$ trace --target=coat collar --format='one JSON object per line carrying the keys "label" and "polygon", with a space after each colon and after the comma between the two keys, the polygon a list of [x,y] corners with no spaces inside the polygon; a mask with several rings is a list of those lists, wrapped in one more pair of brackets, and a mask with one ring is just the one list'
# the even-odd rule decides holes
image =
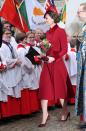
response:
{"label": "coat collar", "polygon": [[57,23],[54,27],[50,28],[49,32],[54,32],[58,27]]}
{"label": "coat collar", "polygon": [[25,48],[25,46],[20,43],[17,47],[17,49],[21,48]]}

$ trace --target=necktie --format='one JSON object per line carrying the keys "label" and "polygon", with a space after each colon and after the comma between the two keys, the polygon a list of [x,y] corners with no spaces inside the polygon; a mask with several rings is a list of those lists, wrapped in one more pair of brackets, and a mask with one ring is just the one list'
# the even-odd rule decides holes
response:
{"label": "necktie", "polygon": [[15,58],[15,56],[13,48],[11,44],[10,43],[3,40],[1,41],[8,46],[11,52],[12,56],[12,58]]}
{"label": "necktie", "polygon": [[12,58],[15,58],[15,56],[13,48],[11,44],[9,42],[8,46],[11,52],[12,56]]}

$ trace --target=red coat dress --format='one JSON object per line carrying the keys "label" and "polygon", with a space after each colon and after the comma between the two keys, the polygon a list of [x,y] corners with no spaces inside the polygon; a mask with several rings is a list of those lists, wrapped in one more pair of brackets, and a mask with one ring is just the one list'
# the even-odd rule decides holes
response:
{"label": "red coat dress", "polygon": [[67,83],[66,85],[67,77],[67,70],[64,63],[62,58],[67,52],[67,37],[65,31],[57,26],[56,24],[53,28],[49,28],[51,29],[46,33],[46,37],[51,44],[51,48],[48,50],[47,55],[47,56],[51,56],[55,58],[55,61],[51,63],[44,63],[44,64],[41,75],[40,79],[39,90],[39,98],[41,99],[50,100],[54,100],[52,99],[56,100],[61,98],[66,99],[67,97]]}

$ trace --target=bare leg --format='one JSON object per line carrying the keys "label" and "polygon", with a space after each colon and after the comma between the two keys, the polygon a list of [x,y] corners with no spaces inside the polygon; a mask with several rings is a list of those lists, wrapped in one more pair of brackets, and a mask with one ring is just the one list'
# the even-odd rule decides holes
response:
{"label": "bare leg", "polygon": [[64,120],[66,117],[68,113],[67,102],[66,100],[62,99],[60,99],[60,100],[62,107],[62,118],[60,119]]}
{"label": "bare leg", "polygon": [[41,105],[43,114],[42,119],[42,124],[45,124],[46,122],[46,120],[48,116],[48,108],[47,110],[48,106],[48,100],[41,100]]}

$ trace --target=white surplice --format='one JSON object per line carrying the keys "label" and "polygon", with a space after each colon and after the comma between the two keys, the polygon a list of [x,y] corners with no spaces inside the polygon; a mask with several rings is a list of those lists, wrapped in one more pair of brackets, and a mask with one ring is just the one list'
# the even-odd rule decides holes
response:
{"label": "white surplice", "polygon": [[18,45],[14,37],[12,35],[10,44],[11,44],[16,50]]}
{"label": "white surplice", "polygon": [[36,76],[35,72],[34,67],[29,59],[26,57],[25,56],[28,52],[29,48],[26,46],[27,47],[23,46],[25,47],[21,46],[18,45],[17,51],[18,55],[18,56],[22,61],[22,65],[23,79],[23,88],[28,88],[32,90],[38,89],[39,88],[39,84],[37,79]]}
{"label": "white surplice", "polygon": [[71,52],[70,44],[68,44],[68,50],[67,55],[68,53],[69,59],[66,61],[64,56],[64,61],[69,75],[72,85],[76,85],[77,81],[77,63],[76,56],[76,52],[72,51]]}
{"label": "white surplice", "polygon": [[[0,101],[2,101],[6,102],[8,97],[8,92],[9,90],[7,86],[5,85],[3,80],[1,76],[2,72],[1,70],[0,73]],[[0,63],[0,67],[2,63],[4,65],[6,66],[6,63],[3,59],[3,57],[0,50],[0,61],[1,59]]]}
{"label": "white surplice", "polygon": [[15,58],[12,58],[12,54],[9,48],[6,44],[2,43],[2,45],[0,51],[3,56],[3,60],[5,61],[7,66],[7,70],[6,71],[1,73],[0,76],[0,80],[1,78],[4,82],[4,84],[7,88],[8,87],[9,90],[8,95],[18,98],[21,97],[21,93],[22,81],[22,73],[21,66],[19,65],[15,65],[16,62],[18,58],[17,53],[15,48],[13,46],[14,55],[15,53]]}

